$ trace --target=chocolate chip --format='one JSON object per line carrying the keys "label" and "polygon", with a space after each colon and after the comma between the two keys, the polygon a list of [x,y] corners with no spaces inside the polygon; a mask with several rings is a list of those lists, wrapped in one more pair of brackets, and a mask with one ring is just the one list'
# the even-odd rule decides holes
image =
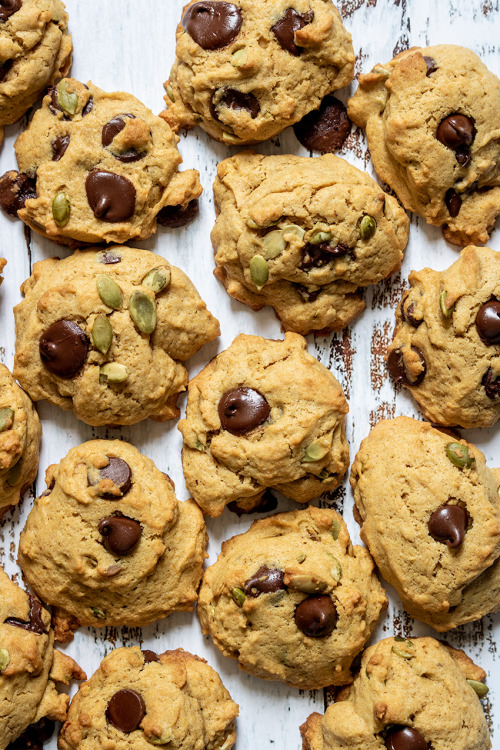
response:
{"label": "chocolate chip", "polygon": [[64,155],[69,145],[70,141],[70,135],[64,135],[66,136],[61,136],[52,141],[52,151],[53,155],[52,160],[58,162]]}
{"label": "chocolate chip", "polygon": [[464,146],[470,147],[474,140],[477,131],[472,120],[464,115],[456,113],[444,118],[438,127],[436,136],[438,140],[450,149],[455,150],[459,147]]}
{"label": "chocolate chip", "polygon": [[39,599],[29,594],[29,600],[30,604],[29,617],[29,621],[24,621],[18,618],[9,617],[5,620],[5,624],[13,625],[36,634],[47,634],[47,630],[44,624],[42,617],[43,607]]}
{"label": "chocolate chip", "polygon": [[413,300],[408,306],[406,304],[409,294],[407,291],[403,297],[401,308],[401,314],[402,320],[406,322],[414,328],[418,328],[424,320],[415,318],[415,304]]}
{"label": "chocolate chip", "polygon": [[293,55],[298,57],[303,50],[295,44],[294,36],[296,32],[313,21],[314,17],[314,12],[309,12],[303,15],[292,8],[288,8],[285,12],[284,16],[271,27],[271,31],[273,32],[281,47]]}
{"label": "chocolate chip", "polygon": [[253,513],[260,513],[269,512],[276,509],[277,505],[277,499],[270,490],[266,490],[261,498],[256,505],[246,507],[245,504],[234,500],[227,505],[228,510],[234,513],[239,517]]}
{"label": "chocolate chip", "polygon": [[429,56],[423,56],[423,58],[426,64],[427,69],[426,76],[428,77],[438,69],[437,63],[436,63],[435,59]]}
{"label": "chocolate chip", "polygon": [[306,244],[302,251],[302,260],[300,266],[301,269],[306,271],[312,268],[321,268],[334,260],[335,258],[342,257],[349,254],[353,258],[353,251],[345,245],[339,244],[333,246],[327,242],[319,244]]}
{"label": "chocolate chip", "polygon": [[104,538],[104,545],[109,552],[116,555],[121,556],[128,554],[139,542],[142,532],[141,525],[136,521],[127,517],[121,516],[110,516],[99,523],[98,529],[100,533]]}
{"label": "chocolate chip", "polygon": [[107,265],[112,264],[116,264],[121,262],[121,257],[112,251],[107,251],[102,254],[100,262]]}
{"label": "chocolate chip", "polygon": [[[94,486],[104,479],[111,480],[115,486],[119,488],[123,496],[129,491],[132,485],[132,473],[130,467],[127,462],[120,458],[112,456],[108,456],[109,463],[106,467],[99,469],[97,477],[88,472],[88,482],[90,486]],[[115,495],[106,493],[101,496],[106,499],[115,500],[120,499]]]}
{"label": "chocolate chip", "polygon": [[485,374],[482,379],[482,384],[485,388],[486,393],[488,397],[493,399],[500,396],[500,377],[493,378],[493,372],[490,367]]}
{"label": "chocolate chip", "polygon": [[40,337],[39,346],[40,356],[45,367],[52,373],[64,379],[70,379],[76,376],[83,367],[86,361],[89,347],[89,339],[82,329],[74,322],[66,319],[60,319],[48,327]]}
{"label": "chocolate chip", "polygon": [[13,60],[6,60],[0,67],[0,82],[4,82],[8,74],[13,66],[15,61]]}
{"label": "chocolate chip", "polygon": [[387,735],[385,743],[387,750],[428,750],[428,744],[417,730],[409,727],[395,727],[390,729]]}
{"label": "chocolate chip", "polygon": [[198,199],[193,199],[185,206],[178,205],[176,206],[166,206],[160,210],[157,216],[157,222],[162,226],[169,228],[177,228],[185,226],[191,223],[199,214],[199,203]]}
{"label": "chocolate chip", "polygon": [[47,742],[53,735],[55,728],[55,722],[47,718],[43,718],[37,722],[29,725],[22,735],[8,745],[6,750],[42,750],[44,742]]}
{"label": "chocolate chip", "polygon": [[154,662],[160,663],[160,659],[159,657],[154,651],[150,650],[142,650],[142,652],[144,659],[144,664]]}
{"label": "chocolate chip", "polygon": [[11,170],[3,175],[0,179],[0,206],[4,212],[12,216],[17,216],[17,212],[24,207],[26,200],[36,198],[36,178],[29,177],[27,174]]}
{"label": "chocolate chip", "polygon": [[314,302],[319,296],[322,290],[320,289],[314,290],[310,290],[305,286],[301,284],[296,284],[295,287],[296,291],[304,302]]}
{"label": "chocolate chip", "polygon": [[445,197],[445,203],[447,207],[451,217],[454,218],[459,214],[462,204],[462,200],[459,194],[452,188],[446,192]]}
{"label": "chocolate chip", "polygon": [[294,131],[298,140],[305,148],[323,153],[332,152],[341,148],[350,132],[352,123],[348,116],[345,105],[334,96],[328,95],[323,100],[318,110],[311,111],[299,122],[294,125]]}
{"label": "chocolate chip", "polygon": [[418,355],[423,367],[416,380],[411,381],[405,368],[401,350],[397,349],[391,350],[387,360],[387,366],[390,374],[396,383],[401,383],[408,386],[417,386],[422,382],[426,374],[427,370],[425,359],[420,349],[412,345],[410,349]]}
{"label": "chocolate chip", "polygon": [[297,626],[306,636],[316,638],[325,637],[331,634],[335,628],[338,618],[335,606],[331,598],[326,595],[314,595],[306,598],[298,605],[295,611],[295,622]]}
{"label": "chocolate chip", "polygon": [[266,566],[261,566],[257,572],[252,577],[248,579],[244,585],[244,589],[247,595],[255,598],[264,593],[272,593],[284,588],[284,571],[277,569],[271,569]]}
{"label": "chocolate chip", "polygon": [[218,107],[224,105],[230,109],[240,110],[243,109],[249,113],[252,119],[256,118],[260,111],[260,104],[254,95],[250,93],[245,93],[236,89],[226,88],[216,104],[215,103],[216,91],[211,99],[211,112],[214,119],[219,120]]}
{"label": "chocolate chip", "polygon": [[445,543],[451,548],[457,548],[463,543],[469,520],[469,516],[465,508],[457,505],[443,505],[431,515],[428,524],[429,533],[434,540]]}
{"label": "chocolate chip", "polygon": [[[123,118],[136,119],[133,114],[125,113],[115,117],[103,126],[101,139],[103,147],[108,147],[112,142],[118,133],[122,131],[126,125],[126,120]],[[113,155],[116,159],[125,163],[128,163],[140,160],[144,157],[144,153],[141,153],[132,148],[131,150],[126,152],[117,154],[113,153]]]}
{"label": "chocolate chip", "polygon": [[9,17],[15,13],[21,8],[22,4],[22,0],[0,0],[0,21],[4,22]]}
{"label": "chocolate chip", "polygon": [[100,220],[113,223],[125,221],[133,215],[135,208],[136,190],[131,181],[124,177],[114,173],[94,168],[88,175],[86,181],[86,193],[89,204],[95,216]]}
{"label": "chocolate chip", "polygon": [[[50,111],[55,115],[59,112],[63,112],[58,102],[57,93],[57,86],[53,86],[48,89],[48,94],[51,98],[51,102],[49,106]],[[69,118],[65,116],[65,119],[69,119]]]}
{"label": "chocolate chip", "polygon": [[182,18],[182,25],[197,44],[206,50],[216,50],[228,45],[238,36],[242,23],[241,10],[231,3],[225,2],[218,2],[211,0],[205,0],[191,5]]}
{"label": "chocolate chip", "polygon": [[246,387],[239,387],[225,393],[220,400],[218,407],[218,412],[221,423],[222,429],[239,436],[247,434],[254,430],[266,421],[270,413],[270,407],[265,398],[256,390]]}
{"label": "chocolate chip", "polygon": [[[92,96],[90,96],[87,102],[82,111],[82,118],[86,116],[92,111],[93,107],[94,101]],[[88,88],[87,86],[84,87]]]}
{"label": "chocolate chip", "polygon": [[481,339],[487,346],[500,344],[500,302],[495,299],[491,299],[481,306],[476,316],[476,328]]}
{"label": "chocolate chip", "polygon": [[108,704],[106,711],[106,716],[109,722],[119,730],[127,734],[137,730],[146,713],[146,707],[142,696],[133,690],[129,689],[122,689],[113,695]]}

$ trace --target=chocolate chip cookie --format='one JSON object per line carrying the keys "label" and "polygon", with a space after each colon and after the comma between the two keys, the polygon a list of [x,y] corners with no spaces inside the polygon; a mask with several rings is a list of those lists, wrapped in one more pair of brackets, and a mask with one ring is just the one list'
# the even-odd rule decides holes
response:
{"label": "chocolate chip cookie", "polygon": [[428,268],[418,272],[412,271],[409,277],[410,290],[404,293],[396,312],[396,324],[393,341],[388,350],[387,361],[389,372],[396,382],[409,389],[429,421],[443,425],[471,428],[493,425],[500,417],[500,301],[500,254],[486,247],[469,246],[463,250],[458,260],[442,273]]}
{"label": "chocolate chip cookie", "polygon": [[[427,423],[404,417],[379,422],[362,443],[352,467],[351,479],[356,505],[356,515],[361,525],[361,534],[384,578],[396,588],[406,610],[439,630],[445,630],[500,609],[500,599],[493,585],[489,593],[481,588],[481,575],[491,568],[500,567],[500,471],[487,469],[484,456],[476,447],[457,436],[442,432]],[[481,591],[480,602],[476,586],[479,581]],[[474,608],[469,607],[474,592]]]}
{"label": "chocolate chip cookie", "polygon": [[92,425],[132,424],[149,417],[159,421],[175,418],[180,414],[175,404],[179,393],[185,390],[188,377],[183,363],[205,344],[219,335],[219,326],[184,273],[151,251],[119,246],[103,251],[96,248],[77,252],[62,260],[53,258],[35,263],[32,276],[21,286],[25,299],[15,307],[16,335],[15,375],[34,400],[46,399],[64,409],[73,409],[77,417]]}
{"label": "chocolate chip cookie", "polygon": [[197,596],[207,540],[202,513],[193,501],[178,502],[170,479],[134,447],[122,441],[92,440],[72,449],[60,464],[49,467],[46,474],[47,489],[35,502],[20,539],[19,562],[30,585],[46,603],[54,605],[54,623],[57,639],[63,642],[72,639],[72,631],[83,625],[98,627],[109,625],[145,625],[177,611],[191,610]]}
{"label": "chocolate chip cookie", "polygon": [[17,384],[7,368],[0,364],[0,519],[7,510],[19,503],[21,497],[35,480],[38,468],[40,443],[42,432],[40,421],[30,398]]}
{"label": "chocolate chip cookie", "polygon": [[348,113],[354,123],[365,129],[372,159],[378,175],[393,189],[406,208],[424,217],[428,223],[441,227],[446,240],[458,245],[487,242],[500,211],[500,143],[497,130],[500,113],[500,81],[470,49],[452,45],[440,45],[426,48],[413,48],[398,55],[388,63],[375,66],[369,74],[359,76],[359,89],[348,103]]}
{"label": "chocolate chip cookie", "polygon": [[149,750],[153,746],[159,745],[186,750],[229,750],[236,741],[235,719],[238,715],[238,707],[233,701],[216,672],[202,659],[180,649],[158,655],[151,651],[141,651],[136,645],[128,648],[118,648],[108,654],[92,677],[79,690],[72,702],[59,738],[59,750],[101,750],[105,747],[121,748],[130,747],[136,750]]}
{"label": "chocolate chip cookie", "polygon": [[58,690],[58,683],[68,684],[73,679],[86,679],[86,675],[71,658],[54,649],[54,632],[51,627],[51,616],[35,596],[29,595],[10,580],[1,567],[0,569],[0,748],[7,748],[19,738],[19,744],[13,744],[12,748],[41,748],[43,742],[53,734],[55,720],[65,721],[69,697]]}
{"label": "chocolate chip cookie", "polygon": [[395,198],[388,195],[367,175],[341,159],[330,154],[314,159],[288,155],[266,156],[245,152],[219,163],[214,189],[215,204],[218,216],[212,235],[217,268],[215,274],[224,284],[230,295],[257,310],[271,304],[285,329],[304,334],[316,330],[328,331],[342,329],[365,308],[357,289],[387,278],[399,268],[408,239],[409,219]]}
{"label": "chocolate chip cookie", "polygon": [[282,681],[293,687],[304,689],[321,688],[332,684],[341,685],[351,682],[350,665],[369,638],[387,601],[382,588],[373,571],[374,564],[367,550],[360,546],[352,547],[346,525],[339,514],[332,510],[311,507],[304,510],[279,514],[254,522],[248,531],[223,543],[220,557],[204,574],[197,610],[203,633],[209,635],[224,655],[238,660],[241,669],[260,678]]}
{"label": "chocolate chip cookie", "polygon": [[343,478],[349,463],[348,445],[345,434],[345,421],[348,407],[342,388],[332,373],[309,354],[303,336],[288,332],[283,341],[240,334],[228,349],[220,354],[190,381],[186,417],[177,425],[183,436],[183,470],[188,489],[205,514],[218,517],[229,502],[240,502],[248,509],[257,507],[268,488],[273,488],[298,502],[306,503],[326,491],[335,489]]}
{"label": "chocolate chip cookie", "polygon": [[2,258],[0,258],[0,285],[2,284],[3,280],[3,275],[2,277],[3,270],[5,267],[5,266],[7,263],[6,259]]}
{"label": "chocolate chip cookie", "polygon": [[183,210],[202,193],[198,174],[195,170],[177,171],[181,160],[177,148],[178,138],[164,120],[156,116],[132,95],[121,92],[107,93],[90,83],[86,85],[68,77],[51,89],[25,132],[18,137],[15,146],[19,172],[10,171],[0,180],[0,204],[8,213],[16,214],[31,228],[56,242],[73,246],[88,243],[121,243],[132,239],[143,240],[155,232],[158,216],[165,206]]}
{"label": "chocolate chip cookie", "polygon": [[305,114],[319,107],[325,95],[350,83],[354,74],[354,56],[351,37],[344,27],[338,11],[329,0],[243,0],[228,3],[221,0],[194,0],[185,7],[177,32],[176,60],[165,86],[167,110],[162,115],[175,131],[199,125],[212,137],[229,145],[256,143],[272,137],[303,118]]}
{"label": "chocolate chip cookie", "polygon": [[303,750],[340,750],[344,748],[358,748],[362,750],[444,750],[489,750],[492,746],[486,721],[479,698],[484,697],[489,691],[483,681],[487,674],[462,651],[454,649],[429,637],[407,639],[396,637],[383,640],[364,651],[360,670],[352,686],[343,689],[326,711],[324,716],[314,712],[302,726]]}

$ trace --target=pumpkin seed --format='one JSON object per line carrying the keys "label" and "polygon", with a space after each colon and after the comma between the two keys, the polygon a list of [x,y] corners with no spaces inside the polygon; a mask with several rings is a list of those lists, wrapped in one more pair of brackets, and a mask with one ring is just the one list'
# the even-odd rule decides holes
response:
{"label": "pumpkin seed", "polygon": [[146,738],[149,743],[155,745],[164,745],[168,744],[174,740],[174,735],[170,734],[166,735],[162,735],[159,737],[151,737],[151,736]]}
{"label": "pumpkin seed", "polygon": [[299,564],[300,564],[305,561],[306,557],[306,554],[304,553],[302,553],[298,555],[297,560]]}
{"label": "pumpkin seed", "polygon": [[470,679],[467,679],[467,683],[471,686],[481,700],[483,698],[489,693],[489,688],[482,682]]}
{"label": "pumpkin seed", "polygon": [[298,574],[300,575],[291,576],[288,584],[289,588],[308,594],[320,593],[325,591],[327,588],[327,583],[313,576],[305,574]]}
{"label": "pumpkin seed", "polygon": [[233,145],[240,144],[241,142],[239,137],[233,134],[223,131],[222,135],[223,141],[229,145]]}
{"label": "pumpkin seed", "polygon": [[334,541],[338,540],[340,532],[340,525],[338,521],[333,519],[332,524],[332,536],[334,540]]}
{"label": "pumpkin seed", "polygon": [[7,484],[12,487],[15,487],[19,483],[21,476],[23,465],[23,461],[21,457],[17,462],[7,473],[6,478]]}
{"label": "pumpkin seed", "polygon": [[115,362],[111,362],[101,366],[100,369],[100,379],[105,382],[112,384],[117,384],[125,382],[128,378],[129,374],[127,368],[123,365]]}
{"label": "pumpkin seed", "polygon": [[236,67],[242,67],[247,64],[248,56],[246,48],[242,48],[233,53],[231,57],[231,64]]}
{"label": "pumpkin seed", "polygon": [[446,290],[441,293],[440,298],[440,308],[443,315],[448,318],[452,316],[454,311],[455,306],[454,304],[447,308],[446,301],[448,293]]}
{"label": "pumpkin seed", "polygon": [[205,452],[205,447],[201,441],[197,438],[195,444],[195,449],[203,453]]}
{"label": "pumpkin seed", "polygon": [[259,229],[259,226],[253,219],[249,218],[246,222],[247,226],[252,229]]}
{"label": "pumpkin seed", "polygon": [[246,599],[246,595],[245,593],[241,588],[235,587],[234,589],[233,587],[231,594],[234,601],[239,607],[242,607]]}
{"label": "pumpkin seed", "polygon": [[360,235],[363,240],[367,240],[371,238],[375,233],[377,227],[377,223],[373,216],[368,215],[364,215],[362,219],[360,225]]}
{"label": "pumpkin seed", "polygon": [[311,245],[321,244],[328,241],[332,239],[332,232],[318,231],[313,234],[309,241]]}
{"label": "pumpkin seed", "polygon": [[339,581],[342,575],[342,568],[340,562],[335,558],[333,558],[333,566],[331,569],[331,574],[335,581]]}
{"label": "pumpkin seed", "polygon": [[97,607],[91,607],[91,610],[95,617],[99,619],[103,619],[107,618],[105,613],[101,608]]}
{"label": "pumpkin seed", "polygon": [[156,293],[160,292],[170,283],[171,275],[170,268],[163,266],[159,266],[154,268],[145,275],[141,282],[142,286]]}
{"label": "pumpkin seed", "polygon": [[111,276],[104,274],[97,279],[97,290],[100,297],[104,304],[113,309],[119,309],[123,302],[123,297],[121,289]]}
{"label": "pumpkin seed", "polygon": [[274,259],[284,251],[286,244],[281,230],[273,230],[264,236],[262,243],[265,250],[265,260]]}
{"label": "pumpkin seed", "polygon": [[380,66],[377,66],[373,68],[373,72],[382,76],[386,79],[390,77],[391,73],[390,71]]}
{"label": "pumpkin seed", "polygon": [[69,221],[71,210],[71,205],[69,196],[67,192],[60,192],[55,195],[52,204],[52,212],[54,220],[59,227],[64,227]]}
{"label": "pumpkin seed", "polygon": [[7,667],[10,662],[10,656],[9,652],[5,649],[4,648],[0,648],[0,673],[4,671]]}
{"label": "pumpkin seed", "polygon": [[309,462],[313,462],[321,460],[328,453],[328,449],[318,441],[313,441],[305,450],[305,454],[301,461],[302,463]]}
{"label": "pumpkin seed", "polygon": [[77,91],[70,93],[67,88],[67,81],[62,79],[57,88],[57,98],[59,106],[64,113],[68,115],[74,115],[78,108],[79,99]]}
{"label": "pumpkin seed", "polygon": [[0,433],[11,428],[13,424],[14,416],[14,410],[9,407],[0,408]]}
{"label": "pumpkin seed", "polygon": [[471,457],[467,446],[457,442],[452,442],[447,444],[445,449],[447,457],[457,467],[461,469],[465,468],[469,468],[475,463],[475,459]]}
{"label": "pumpkin seed", "polygon": [[170,85],[167,85],[166,90],[168,96],[173,103],[175,102],[175,99],[172,88]]}
{"label": "pumpkin seed", "polygon": [[299,238],[299,240],[303,240],[305,234],[305,230],[301,227],[297,225],[291,224],[293,225],[286,225],[282,230],[285,241],[290,242],[291,240],[290,235],[295,236]]}
{"label": "pumpkin seed", "polygon": [[96,318],[94,322],[91,335],[93,343],[96,349],[105,355],[110,348],[113,340],[113,330],[108,318],[105,314],[101,313]]}
{"label": "pumpkin seed", "polygon": [[259,291],[261,290],[268,280],[269,276],[269,269],[266,260],[260,255],[255,255],[250,262],[250,272],[252,280]]}
{"label": "pumpkin seed", "polygon": [[[415,654],[405,650],[402,646],[397,645],[393,645],[392,650],[395,654],[403,658],[408,660],[414,658]],[[414,648],[413,644],[410,640],[403,638],[399,636],[394,639],[397,644],[405,644],[405,646],[410,648]]]}
{"label": "pumpkin seed", "polygon": [[135,291],[129,299],[129,312],[132,319],[135,324],[140,331],[146,334],[151,334],[154,330],[156,326],[156,303],[149,295],[142,291]]}

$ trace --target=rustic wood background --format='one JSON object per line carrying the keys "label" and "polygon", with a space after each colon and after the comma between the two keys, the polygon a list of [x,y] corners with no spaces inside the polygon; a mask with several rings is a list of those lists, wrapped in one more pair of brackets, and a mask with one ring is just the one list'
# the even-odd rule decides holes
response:
{"label": "rustic wood background", "polygon": [[[394,311],[410,270],[428,265],[442,270],[457,258],[457,249],[445,243],[439,230],[412,216],[411,236],[401,274],[366,291],[367,311],[342,333],[327,337],[309,337],[309,351],[333,371],[344,386],[349,403],[348,434],[352,458],[361,440],[379,419],[402,414],[417,415],[414,403],[405,393],[395,391],[382,360],[393,329]],[[103,89],[131,91],[157,113],[163,108],[163,84],[174,58],[175,28],[181,14],[183,0],[138,3],[133,0],[66,0],[75,49],[72,73],[78,80],[91,80]],[[157,651],[182,647],[203,656],[218,672],[240,707],[238,750],[271,747],[300,748],[299,726],[314,709],[322,712],[330,697],[328,691],[301,692],[240,673],[236,663],[222,656],[209,640],[202,637],[195,614],[180,613],[145,629],[81,629],[67,650],[91,676],[103,656],[116,646],[140,643]],[[337,4],[348,29],[352,34],[359,73],[413,45],[452,43],[471,47],[495,73],[500,74],[500,48],[496,47],[500,21],[499,0],[346,0]],[[198,168],[204,188],[199,219],[189,227],[174,231],[161,230],[143,246],[163,255],[189,275],[221,324],[222,338],[206,347],[189,364],[193,375],[217,352],[226,348],[240,331],[278,338],[281,326],[269,309],[256,313],[230,299],[212,275],[213,257],[209,237],[214,218],[211,188],[218,162],[235,151],[210,140],[202,131],[194,131],[181,138],[180,147],[186,167]],[[180,500],[187,497],[180,461],[181,439],[174,422],[160,425],[150,421],[122,430],[93,429],[77,421],[73,414],[39,403],[44,433],[39,475],[34,491],[26,496],[20,508],[5,517],[0,527],[0,562],[16,580],[21,579],[16,557],[18,538],[35,493],[43,492],[45,467],[60,460],[72,446],[94,437],[121,437],[133,443],[174,479]],[[0,215],[1,253],[8,261],[0,294],[0,360],[12,369],[14,352],[14,321],[11,307],[20,300],[19,288],[35,261],[66,251],[35,235],[25,234],[22,223]],[[500,680],[496,640],[500,633],[500,615],[484,618],[447,636],[450,643],[464,649],[486,669],[491,691],[484,704],[496,748],[500,742]],[[436,634],[401,611],[397,597],[390,591],[391,606],[375,635],[376,639],[393,634]],[[210,561],[214,560],[224,539],[247,528],[251,519],[226,512],[219,520],[208,520]],[[338,491],[319,502],[342,511],[354,540],[359,541],[358,528],[352,517],[352,496],[347,480]],[[465,432],[484,451],[491,466],[500,465],[500,440],[497,429]],[[341,155],[358,167],[372,171],[364,136],[354,129]],[[257,148],[261,153],[305,153],[291,130]],[[26,119],[8,129],[0,157],[0,173],[15,167],[13,142],[26,123]],[[282,499],[278,510],[294,510],[294,502]],[[500,231],[498,227],[490,245],[500,251]],[[356,83],[340,94],[344,100],[355,89]]]}

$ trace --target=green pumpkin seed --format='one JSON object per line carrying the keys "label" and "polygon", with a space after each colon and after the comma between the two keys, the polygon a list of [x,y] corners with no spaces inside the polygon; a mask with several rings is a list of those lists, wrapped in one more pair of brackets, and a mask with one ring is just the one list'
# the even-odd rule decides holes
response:
{"label": "green pumpkin seed", "polygon": [[9,407],[0,408],[0,433],[9,429],[13,426],[14,415],[15,413],[13,409]]}
{"label": "green pumpkin seed", "polygon": [[481,700],[483,698],[489,693],[489,688],[482,682],[470,679],[467,679],[467,683],[471,686]]}
{"label": "green pumpkin seed", "polygon": [[[393,645],[392,650],[394,653],[402,658],[409,660],[413,658],[414,658],[415,654],[408,652],[410,651],[405,651],[402,647],[395,645]],[[407,645],[413,645],[410,641],[406,641]]]}
{"label": "green pumpkin seed", "polygon": [[468,447],[458,442],[452,442],[447,444],[445,449],[447,457],[457,467],[461,469],[466,468],[470,468],[475,462],[475,460],[469,453]]}
{"label": "green pumpkin seed", "polygon": [[234,589],[233,587],[231,594],[234,601],[239,607],[242,607],[246,599],[246,594],[241,588],[235,587]]}
{"label": "green pumpkin seed", "polygon": [[167,85],[166,90],[168,96],[173,103],[175,102],[175,99],[172,88],[170,85]]}
{"label": "green pumpkin seed", "polygon": [[123,365],[115,362],[111,362],[100,367],[100,380],[112,384],[117,384],[125,382],[128,378],[129,374],[127,368]]}
{"label": "green pumpkin seed", "polygon": [[298,555],[297,560],[299,564],[303,563],[304,562],[306,558],[306,554],[304,553],[302,553]]}
{"label": "green pumpkin seed", "polygon": [[129,299],[129,312],[132,319],[135,324],[140,331],[146,334],[151,334],[154,330],[156,326],[156,303],[149,295],[141,291],[135,291]]}
{"label": "green pumpkin seed", "polygon": [[241,143],[241,141],[239,137],[233,134],[223,131],[222,135],[223,141],[229,145],[236,145]]}
{"label": "green pumpkin seed", "polygon": [[289,582],[288,584],[289,588],[308,594],[321,593],[327,589],[327,583],[311,575],[305,574],[300,574],[298,575],[290,576]]}
{"label": "green pumpkin seed", "polygon": [[391,73],[390,71],[380,66],[377,66],[373,68],[373,72],[382,76],[386,79],[390,78]]}
{"label": "green pumpkin seed", "polygon": [[[305,234],[305,230],[301,227],[297,225],[293,224],[291,225],[286,225],[282,230],[285,241],[290,242],[293,237],[298,237],[299,240],[303,240]],[[292,237],[289,236],[292,235]]]}
{"label": "green pumpkin seed", "polygon": [[12,487],[15,487],[19,483],[21,476],[23,465],[23,461],[21,457],[17,462],[7,473],[6,478],[7,484]]}
{"label": "green pumpkin seed", "polygon": [[440,298],[440,308],[443,315],[448,318],[453,315],[455,305],[454,304],[448,308],[446,304],[446,301],[448,293],[446,290],[441,293]]}
{"label": "green pumpkin seed", "polygon": [[328,448],[327,448],[317,441],[313,441],[305,450],[305,454],[301,461],[302,463],[309,462],[313,462],[318,461],[325,457],[328,452]]}
{"label": "green pumpkin seed", "polygon": [[333,558],[333,566],[331,569],[331,574],[335,581],[339,581],[342,575],[342,568],[340,562],[335,558]]}
{"label": "green pumpkin seed", "polygon": [[10,662],[10,656],[9,652],[5,649],[4,648],[0,648],[0,673],[4,671],[7,667]]}
{"label": "green pumpkin seed", "polygon": [[333,519],[332,524],[332,536],[335,542],[336,541],[337,541],[339,537],[340,531],[340,525],[338,521]]}
{"label": "green pumpkin seed", "polygon": [[255,255],[250,262],[250,272],[252,280],[259,291],[261,290],[268,280],[269,276],[269,269],[266,260],[260,255]]}
{"label": "green pumpkin seed", "polygon": [[110,348],[113,340],[113,330],[108,318],[105,314],[101,313],[96,318],[94,322],[91,335],[93,344],[97,350],[104,354],[106,354]]}
{"label": "green pumpkin seed", "polygon": [[168,744],[174,740],[174,735],[170,734],[166,735],[162,735],[159,737],[147,737],[148,743],[155,745],[164,745]]}
{"label": "green pumpkin seed", "polygon": [[231,57],[231,64],[236,67],[242,67],[247,64],[248,56],[246,48],[242,48],[233,53]]}
{"label": "green pumpkin seed", "polygon": [[123,297],[121,289],[111,276],[104,274],[97,279],[97,290],[100,297],[104,304],[113,309],[119,309],[123,302]]}
{"label": "green pumpkin seed", "polygon": [[67,88],[67,81],[62,79],[57,88],[57,100],[60,107],[63,112],[68,115],[73,115],[77,112],[79,100],[78,93],[76,92],[70,93]]}
{"label": "green pumpkin seed", "polygon": [[249,228],[254,229],[256,230],[260,228],[259,226],[253,219],[249,218],[250,219],[247,219],[246,223]]}
{"label": "green pumpkin seed", "polygon": [[359,232],[360,230],[360,235],[363,240],[367,240],[371,238],[375,233],[377,227],[377,223],[373,216],[365,215],[362,219],[360,225]]}
{"label": "green pumpkin seed", "polygon": [[69,221],[71,210],[71,205],[69,196],[67,192],[60,192],[55,195],[52,204],[52,213],[54,220],[59,227],[64,227]]}
{"label": "green pumpkin seed", "polygon": [[332,232],[318,231],[313,234],[309,241],[311,245],[321,244],[328,241],[332,239]]}
{"label": "green pumpkin seed", "polygon": [[197,438],[195,444],[195,449],[203,453],[205,452],[205,447],[201,441]]}
{"label": "green pumpkin seed", "polygon": [[262,242],[265,252],[265,259],[269,260],[275,258],[283,252],[286,246],[286,243],[283,237],[283,234],[281,230],[273,230],[263,237]]}
{"label": "green pumpkin seed", "polygon": [[103,619],[107,618],[105,613],[101,608],[97,607],[91,607],[91,610],[95,617],[99,619]]}
{"label": "green pumpkin seed", "polygon": [[160,293],[163,289],[167,287],[170,282],[171,274],[170,268],[163,266],[159,266],[154,268],[145,275],[141,282],[142,286],[154,292],[155,294]]}

